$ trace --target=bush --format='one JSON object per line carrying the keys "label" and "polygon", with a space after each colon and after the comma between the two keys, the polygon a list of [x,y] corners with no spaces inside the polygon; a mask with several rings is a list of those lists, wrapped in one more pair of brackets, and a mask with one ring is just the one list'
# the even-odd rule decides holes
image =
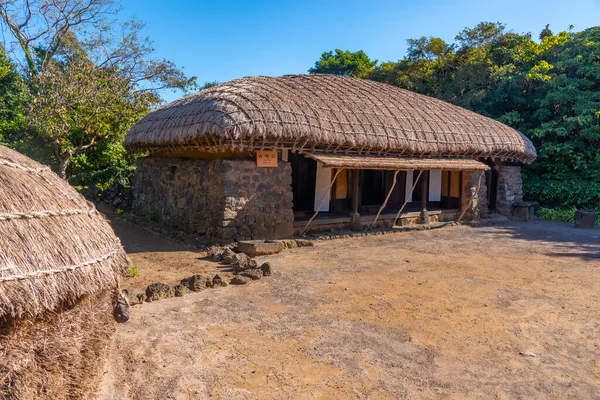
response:
{"label": "bush", "polygon": [[[568,222],[574,222],[575,213],[578,209],[574,207],[568,208],[548,208],[542,207],[538,209],[536,214],[538,219],[543,220],[561,221]],[[589,210],[598,212],[599,218],[598,216],[597,224],[600,224],[600,206]]]}
{"label": "bush", "polygon": [[127,167],[112,166],[102,170],[91,172],[86,172],[75,175],[70,178],[69,181],[72,185],[77,186],[97,187],[101,189],[105,189],[113,185],[119,184],[125,187],[130,187],[133,182],[133,177],[135,170],[135,166]]}
{"label": "bush", "polygon": [[569,181],[547,180],[528,180],[523,183],[524,198],[528,200],[538,201],[543,205],[551,207],[563,209],[570,208],[577,208],[581,209],[586,208],[594,209],[600,206],[600,182],[588,181]]}

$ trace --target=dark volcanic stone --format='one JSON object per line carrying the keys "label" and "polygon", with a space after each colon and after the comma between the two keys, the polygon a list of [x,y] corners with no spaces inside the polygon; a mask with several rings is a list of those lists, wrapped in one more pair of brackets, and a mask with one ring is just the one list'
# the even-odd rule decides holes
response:
{"label": "dark volcanic stone", "polygon": [[165,298],[173,297],[174,293],[173,289],[171,286],[161,283],[153,283],[147,287],[145,291],[146,297],[146,301],[149,302],[159,300]]}
{"label": "dark volcanic stone", "polygon": [[186,286],[181,283],[173,287],[175,297],[181,297],[185,295],[186,294],[190,293],[190,289]]}
{"label": "dark volcanic stone", "polygon": [[239,272],[248,269],[253,269],[257,268],[257,262],[253,259],[243,253],[235,254],[235,255],[231,264],[231,268],[232,268],[234,272]]}
{"label": "dark volcanic stone", "polygon": [[268,262],[266,262],[262,264],[260,268],[262,270],[263,276],[270,276],[272,272],[271,268],[271,264]]}
{"label": "dark volcanic stone", "polygon": [[241,285],[249,283],[252,279],[248,277],[239,275],[237,275],[233,277],[230,283],[236,285]]}
{"label": "dark volcanic stone", "polygon": [[228,248],[226,248],[221,254],[221,260],[226,263],[232,263],[236,254],[232,249]]}
{"label": "dark volcanic stone", "polygon": [[238,275],[245,276],[251,278],[252,280],[256,280],[260,279],[263,275],[263,273],[261,269],[255,268],[257,269],[247,269],[238,273]]}
{"label": "dark volcanic stone", "polygon": [[591,211],[577,210],[575,213],[575,228],[593,228],[595,225],[598,217],[598,213]]}
{"label": "dark volcanic stone", "polygon": [[195,275],[181,280],[180,283],[185,286],[190,290],[196,292],[200,291],[212,286],[212,281],[208,278],[204,276],[200,275]]}
{"label": "dark volcanic stone", "polygon": [[228,284],[224,281],[222,279],[219,275],[215,275],[213,278],[212,283],[212,287],[215,288],[221,286],[228,286]]}
{"label": "dark volcanic stone", "polygon": [[128,321],[130,316],[129,312],[130,306],[128,301],[127,294],[121,293],[117,299],[117,301],[113,312],[116,322],[123,323]]}

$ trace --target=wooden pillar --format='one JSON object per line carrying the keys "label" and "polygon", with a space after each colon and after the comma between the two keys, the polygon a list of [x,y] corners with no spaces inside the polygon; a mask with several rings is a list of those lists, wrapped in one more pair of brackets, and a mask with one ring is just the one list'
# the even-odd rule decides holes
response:
{"label": "wooden pillar", "polygon": [[422,212],[427,210],[428,190],[429,179],[429,175],[428,171],[423,171],[422,178],[421,199],[421,208]]}
{"label": "wooden pillar", "polygon": [[352,213],[354,214],[358,214],[359,192],[359,188],[360,170],[356,169],[354,171],[353,169],[352,190],[352,201],[351,199]]}

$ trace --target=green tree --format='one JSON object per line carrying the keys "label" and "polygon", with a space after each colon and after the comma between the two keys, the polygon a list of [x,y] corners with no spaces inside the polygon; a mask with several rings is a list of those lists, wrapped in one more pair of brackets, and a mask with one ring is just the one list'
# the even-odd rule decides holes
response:
{"label": "green tree", "polygon": [[6,143],[11,137],[15,137],[21,131],[26,129],[25,108],[29,98],[29,92],[25,81],[20,74],[17,73],[14,65],[9,58],[2,45],[0,45],[0,142]]}
{"label": "green tree", "polygon": [[496,119],[521,131],[533,141],[538,151],[538,158],[534,164],[523,169],[528,193],[540,193],[539,188],[546,188],[543,198],[561,199],[571,205],[587,206],[591,200],[600,197],[593,189],[578,190],[573,198],[565,199],[565,193],[573,193],[569,188],[597,188],[600,178],[600,27],[593,27],[580,32],[567,31],[555,34],[546,26],[536,42],[529,33],[520,34],[506,30],[503,23],[483,22],[472,28],[464,28],[456,37],[454,43],[446,43],[441,38],[425,37],[408,40],[406,56],[396,62],[383,62],[361,77],[381,81],[441,99]]}
{"label": "green tree", "polygon": [[[169,60],[153,58],[152,42],[142,36],[143,25],[135,20],[116,25],[113,15],[117,11],[113,0],[5,0],[0,2],[0,22],[14,39],[14,58],[18,60],[25,72],[24,76],[33,98],[26,115],[32,126],[32,143],[42,143],[50,149],[59,173],[64,177],[69,176],[68,167],[72,164],[71,173],[89,172],[125,153],[120,144],[124,135],[134,122],[162,101],[161,94],[165,89],[187,91],[197,87],[195,77],[189,78]],[[107,152],[103,158],[98,150]],[[86,157],[94,151],[94,157]],[[34,145],[28,153],[35,151]]]}
{"label": "green tree", "polygon": [[360,78],[365,78],[372,72],[378,61],[371,61],[364,51],[360,50],[356,52],[344,51],[336,49],[334,55],[334,51],[324,52],[319,60],[315,64],[315,66],[309,69],[309,73],[314,74],[329,74]]}

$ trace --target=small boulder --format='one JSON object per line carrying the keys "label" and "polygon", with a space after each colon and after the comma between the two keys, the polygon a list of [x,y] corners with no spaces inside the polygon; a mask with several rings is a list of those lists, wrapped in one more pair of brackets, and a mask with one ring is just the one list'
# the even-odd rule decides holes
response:
{"label": "small boulder", "polygon": [[190,293],[190,289],[186,286],[180,283],[173,288],[175,297],[181,297],[189,293]]}
{"label": "small boulder", "polygon": [[212,287],[215,288],[221,286],[228,286],[228,285],[218,274],[214,276],[212,282]]}
{"label": "small boulder", "polygon": [[236,254],[232,249],[228,248],[226,248],[221,254],[221,260],[226,263],[232,263]]}
{"label": "small boulder", "polygon": [[218,246],[211,246],[211,247],[207,249],[207,257],[214,261],[220,262],[222,259],[223,248],[222,248]]}
{"label": "small boulder", "polygon": [[253,269],[257,268],[257,261],[242,253],[238,254],[235,254],[231,263],[232,269],[236,272],[242,271],[248,269]]}
{"label": "small boulder", "polygon": [[144,300],[145,296],[145,294],[143,293],[139,293],[136,295],[137,301],[138,299],[138,304],[142,304]]}
{"label": "small boulder", "polygon": [[271,269],[271,264],[268,262],[266,262],[262,264],[260,268],[262,272],[263,276],[270,276],[272,272]]}
{"label": "small boulder", "polygon": [[295,239],[296,243],[298,247],[310,247],[314,246],[314,242],[310,240],[304,239]]}
{"label": "small boulder", "polygon": [[238,273],[238,275],[239,275],[251,278],[252,280],[256,280],[260,279],[263,275],[263,273],[261,269],[255,268],[257,269],[247,269]]}
{"label": "small boulder", "polygon": [[158,300],[165,298],[173,297],[174,293],[173,289],[171,286],[161,283],[153,283],[147,287],[145,291],[146,297],[146,302],[150,302]]}
{"label": "small boulder", "polygon": [[574,219],[576,228],[587,228],[589,229],[594,227],[598,218],[598,213],[594,211],[576,210]]}
{"label": "small boulder", "polygon": [[129,311],[130,306],[128,299],[127,291],[123,291],[118,297],[113,312],[116,322],[123,323],[128,321],[130,316]]}
{"label": "small boulder", "polygon": [[274,254],[281,252],[285,248],[285,244],[281,241],[271,240],[250,240],[246,241],[239,241],[237,244],[237,251],[244,253],[251,257]]}
{"label": "small boulder", "polygon": [[145,297],[143,293],[138,293],[140,292],[133,294],[128,294],[127,298],[131,306],[143,303]]}
{"label": "small boulder", "polygon": [[233,277],[230,283],[236,285],[241,285],[249,283],[252,279],[248,277],[239,275],[237,275]]}
{"label": "small boulder", "polygon": [[204,276],[200,275],[196,275],[183,279],[179,282],[190,290],[196,292],[200,291],[212,286],[212,281],[208,278]]}

